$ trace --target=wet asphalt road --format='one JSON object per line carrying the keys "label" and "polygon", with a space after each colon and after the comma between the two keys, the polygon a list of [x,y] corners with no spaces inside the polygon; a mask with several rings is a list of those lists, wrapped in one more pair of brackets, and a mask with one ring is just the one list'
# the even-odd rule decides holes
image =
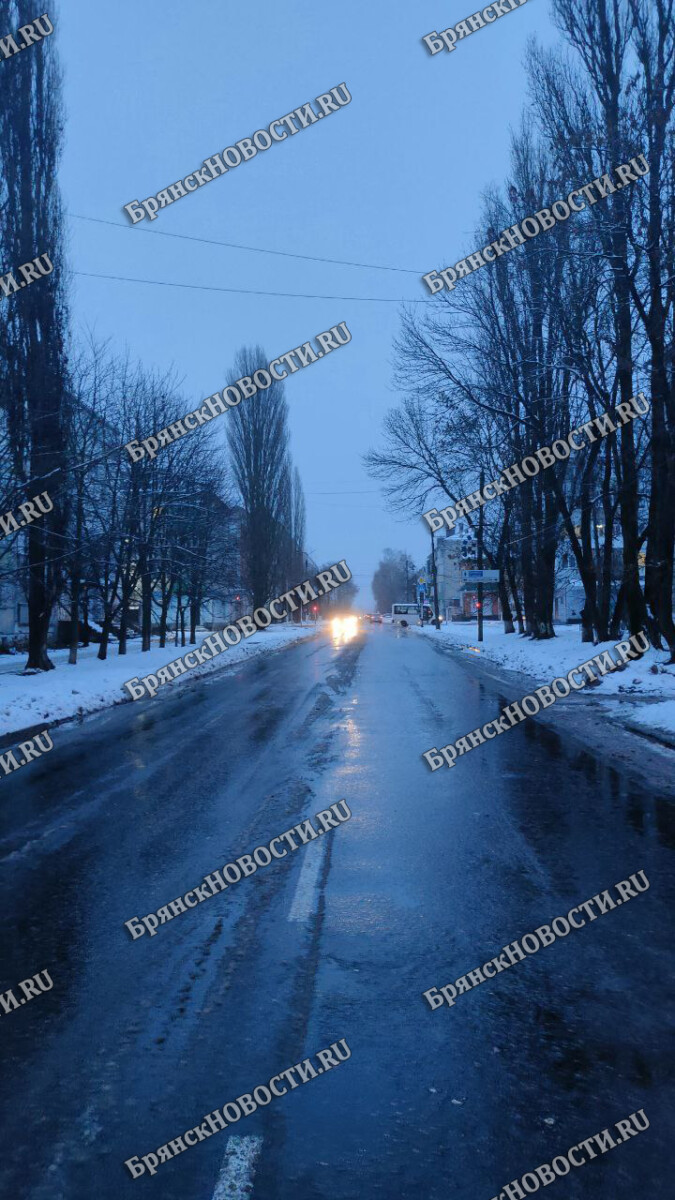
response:
{"label": "wet asphalt road", "polygon": [[[213,1200],[229,1135],[262,1137],[253,1200],[361,1200],[372,1197],[436,1200],[491,1200],[509,1182],[643,1107],[651,1129],[560,1180],[551,1196],[619,1199],[671,1195],[673,1112],[672,870],[675,823],[674,805],[531,720],[433,776],[420,755],[481,725],[517,696],[414,633],[372,627],[348,645],[335,646],[325,634],[204,681],[54,732],[55,751],[2,782],[0,853],[2,859],[3,991],[46,967],[54,989],[0,1018],[5,1116],[0,1165],[0,1195],[33,1200],[112,1200],[145,1194],[167,1200]],[[202,877],[344,797],[353,812],[351,821],[133,943],[122,923],[155,910],[201,882]],[[352,1059],[134,1182],[122,1164],[180,1136],[211,1111],[342,1037],[350,1044]],[[512,941],[643,868],[651,890],[433,1013],[420,994],[480,966]]]}

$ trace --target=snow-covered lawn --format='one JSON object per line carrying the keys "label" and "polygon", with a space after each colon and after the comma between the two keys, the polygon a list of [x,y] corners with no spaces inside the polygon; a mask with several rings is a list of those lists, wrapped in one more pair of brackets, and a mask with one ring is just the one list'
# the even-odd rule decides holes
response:
{"label": "snow-covered lawn", "polygon": [[[145,653],[141,653],[139,640],[129,643],[127,655],[119,657],[116,645],[111,648],[105,661],[97,660],[98,647],[90,646],[76,666],[67,665],[68,651],[57,651],[49,655],[57,665],[55,670],[24,676],[20,674],[27,660],[26,654],[0,658],[0,735],[88,713],[129,699],[128,692],[123,687],[124,681],[149,674],[190,650],[170,645],[162,649],[155,645]],[[288,624],[253,635],[214,659],[175,679],[169,686],[178,687],[187,679],[233,665],[252,656],[273,652],[297,640],[315,634],[317,625],[297,626]],[[198,644],[209,634],[205,631],[197,635]]]}
{"label": "snow-covered lawn", "polygon": [[[596,646],[581,642],[579,626],[555,626],[556,638],[535,642],[515,634],[505,635],[501,622],[484,622],[484,643],[478,645],[476,623],[444,623],[439,633],[432,627],[416,628],[416,632],[424,636],[440,639],[464,649],[466,653],[487,659],[511,669],[523,671],[535,677],[538,685],[550,683],[599,653],[610,649],[614,643],[608,642]],[[650,649],[639,662],[628,664],[626,670],[614,672],[605,676],[592,694],[599,697],[647,699],[663,698],[664,704],[648,706],[644,712],[644,722],[651,724],[653,715],[670,722],[665,728],[675,729],[675,666],[664,667],[668,657],[667,653]],[[658,672],[651,670],[657,665]]]}

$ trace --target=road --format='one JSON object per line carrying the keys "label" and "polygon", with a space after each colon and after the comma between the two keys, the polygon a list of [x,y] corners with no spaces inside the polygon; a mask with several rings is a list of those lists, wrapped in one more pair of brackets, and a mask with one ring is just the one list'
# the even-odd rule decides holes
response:
{"label": "road", "polygon": [[[635,1200],[664,1175],[673,1111],[672,901],[675,824],[671,802],[532,719],[434,775],[420,755],[481,725],[518,696],[417,633],[372,626],[348,644],[336,645],[326,633],[211,678],[162,690],[166,694],[54,731],[54,751],[2,781],[3,992],[46,967],[54,989],[1,1018],[2,1074],[7,1105],[0,1169],[1,1195],[39,1200],[118,1200],[142,1194],[168,1200],[210,1200],[249,1195],[267,1200],[421,1200],[491,1200],[510,1182],[643,1107],[651,1129],[569,1175],[555,1195]],[[420,994],[480,966],[511,942],[641,869],[651,882],[650,890],[433,1013]],[[352,820],[134,942],[123,922],[154,911],[201,882],[203,876],[344,798]],[[161,1166],[156,1176],[133,1181],[123,1163],[177,1138],[217,1108],[344,1037],[352,1058]],[[240,1152],[255,1158],[255,1184],[228,1176],[224,1161],[230,1135],[245,1138]]]}

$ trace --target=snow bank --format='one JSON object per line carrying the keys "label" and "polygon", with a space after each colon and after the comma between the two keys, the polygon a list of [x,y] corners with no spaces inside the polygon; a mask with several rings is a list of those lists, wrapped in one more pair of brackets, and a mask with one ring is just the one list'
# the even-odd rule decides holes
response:
{"label": "snow bank", "polygon": [[621,705],[616,712],[616,716],[627,723],[630,728],[635,728],[658,738],[660,734],[662,739],[675,747],[675,700],[670,699],[657,703],[648,704],[638,709],[633,705]]}
{"label": "snow bank", "polygon": [[[106,661],[97,660],[98,646],[89,647],[75,666],[67,665],[68,651],[57,651],[49,655],[57,665],[55,670],[24,676],[20,674],[27,660],[27,655],[14,655],[0,660],[0,735],[6,734],[92,712],[129,699],[128,694],[122,687],[126,680],[151,673],[187,652],[190,648],[171,645],[161,649],[156,645],[143,654],[140,649],[140,641],[129,642],[127,654],[120,657],[114,645]],[[297,626],[288,624],[258,633],[214,659],[175,679],[170,686],[178,687],[186,680],[234,665],[250,657],[275,651],[317,631],[317,626]],[[196,636],[198,644],[209,634],[204,631]]]}
{"label": "snow bank", "polygon": [[[502,623],[486,622],[484,626],[484,642],[478,645],[476,623],[444,623],[439,633],[432,627],[413,627],[417,633],[464,649],[466,653],[492,661],[510,669],[527,673],[534,677],[538,685],[551,683],[554,678],[566,675],[570,670],[617,643],[606,642],[596,646],[581,642],[579,626],[556,626],[556,638],[540,641],[534,641],[515,634],[504,635]],[[639,662],[627,664],[626,670],[606,675],[598,688],[593,689],[593,694],[600,697],[611,696],[618,698],[633,696],[637,699],[660,698],[675,702],[675,666],[664,668],[667,657],[664,652],[649,649]],[[644,719],[649,725],[657,706],[650,704],[646,709]]]}

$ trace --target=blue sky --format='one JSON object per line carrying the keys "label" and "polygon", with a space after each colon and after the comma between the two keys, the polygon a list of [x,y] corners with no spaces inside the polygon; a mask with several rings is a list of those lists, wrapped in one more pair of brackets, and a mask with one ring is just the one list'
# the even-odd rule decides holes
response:
{"label": "blue sky", "polygon": [[[67,123],[61,179],[67,212],[121,223],[120,230],[70,217],[69,260],[73,271],[202,285],[328,296],[422,300],[426,293],[418,276],[473,251],[471,235],[484,189],[507,173],[509,128],[518,124],[526,88],[522,62],[527,40],[535,33],[546,42],[557,40],[546,0],[533,0],[461,43],[454,52],[429,56],[420,38],[476,11],[469,6],[422,0],[415,5],[346,0],[337,8],[296,3],[236,5],[225,0],[117,2],[109,6],[62,0],[55,26],[62,66]],[[405,521],[387,510],[376,486],[364,472],[360,456],[379,440],[383,416],[398,400],[392,382],[392,343],[399,325],[400,304],[343,299],[280,298],[117,282],[75,274],[72,310],[76,331],[87,327],[152,367],[176,366],[190,406],[233,380],[232,361],[242,344],[260,344],[274,357],[344,320],[354,336],[349,345],[287,380],[293,452],[307,493],[309,550],[318,561],[347,560],[368,608],[370,579],[385,545],[409,551],[418,562],[427,553],[428,539],[419,515]],[[122,205],[154,194],[195,169],[207,158],[344,81],[353,103],[162,211],[156,221],[130,226]],[[156,230],[273,249],[412,269],[416,275],[368,270],[155,237]]]}

